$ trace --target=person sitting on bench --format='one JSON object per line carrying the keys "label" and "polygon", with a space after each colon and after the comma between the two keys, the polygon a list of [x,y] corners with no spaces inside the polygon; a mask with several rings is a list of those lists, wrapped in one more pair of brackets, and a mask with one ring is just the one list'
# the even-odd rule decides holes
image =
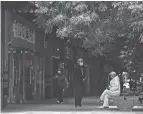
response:
{"label": "person sitting on bench", "polygon": [[110,84],[108,88],[105,90],[104,91],[100,97],[100,100],[103,101],[103,108],[109,108],[109,104],[108,99],[115,96],[120,96],[120,80],[118,76],[117,76],[115,72],[111,72],[109,75],[111,78]]}

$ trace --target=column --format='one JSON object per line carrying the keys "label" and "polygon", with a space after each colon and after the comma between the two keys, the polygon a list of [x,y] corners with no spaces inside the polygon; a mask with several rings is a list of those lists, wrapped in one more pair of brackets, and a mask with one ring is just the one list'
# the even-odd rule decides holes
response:
{"label": "column", "polygon": [[19,102],[20,100],[20,73],[21,75],[20,71],[21,73],[20,64],[20,52],[16,52],[15,55],[14,62],[15,60],[14,64],[15,62],[15,67],[14,71],[15,69],[14,73],[15,71],[14,77],[15,75],[15,80],[14,78],[15,82],[15,102]]}
{"label": "column", "polygon": [[13,66],[12,60],[13,56],[12,58],[13,54],[13,51],[11,47],[9,53],[9,60],[10,58],[9,63],[10,61],[9,66],[10,67],[9,74],[9,91],[8,89],[9,93],[8,98],[8,103],[11,103],[12,97],[13,96],[12,93],[13,95],[12,88],[12,78],[13,74],[12,76],[13,72],[13,68],[12,70]]}
{"label": "column", "polygon": [[42,57],[40,55],[40,65],[39,78],[39,97],[41,100],[42,94],[41,95],[42,92]]}
{"label": "column", "polygon": [[34,54],[34,63],[33,67],[34,75],[33,73],[34,83],[34,101],[36,98],[35,99],[36,93],[36,56]]}
{"label": "column", "polygon": [[20,88],[19,92],[20,90],[20,96],[19,94],[20,100],[19,98],[21,104],[23,101],[23,64],[22,59],[23,61],[23,55],[21,50],[20,60],[20,64],[19,62],[20,67],[19,78],[20,76],[19,81],[20,85],[19,89]]}
{"label": "column", "polygon": [[[5,11],[5,42],[4,40],[5,44],[5,48],[4,46],[5,50],[5,54],[4,59],[5,57],[4,66],[4,77],[8,77],[8,45],[10,34],[10,30],[9,25],[11,24],[10,15],[8,11]],[[8,97],[9,90],[8,87],[9,89],[9,85],[6,90],[5,88],[5,91],[7,94],[8,99],[10,99],[9,95]],[[4,97],[6,97],[5,95]],[[11,100],[7,100],[9,101]]]}
{"label": "column", "polygon": [[43,64],[44,62],[43,67],[43,98],[45,98],[45,55],[43,58]]}
{"label": "column", "polygon": [[23,96],[22,97],[24,102],[26,102],[25,95],[25,56],[24,51],[22,51],[23,55],[23,59],[22,57],[23,61],[22,59],[23,63],[23,76],[22,74],[23,80]]}
{"label": "column", "polygon": [[41,95],[41,91],[40,93],[41,90],[40,85],[41,80],[40,82],[41,78],[41,72],[40,74],[41,70],[40,60],[40,56],[38,56],[37,60],[38,58],[37,69],[37,98],[39,99]]}

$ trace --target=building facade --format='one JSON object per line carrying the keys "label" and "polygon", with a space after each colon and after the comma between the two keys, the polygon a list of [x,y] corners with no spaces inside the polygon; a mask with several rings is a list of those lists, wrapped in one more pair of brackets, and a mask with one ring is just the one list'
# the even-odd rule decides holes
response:
{"label": "building facade", "polygon": [[45,98],[45,81],[46,65],[44,65],[50,61],[50,60],[46,61],[46,57],[51,56],[45,54],[47,51],[47,45],[46,36],[43,30],[38,29],[33,23],[27,20],[16,12],[4,11],[2,11],[2,64],[2,81],[1,79],[2,101],[3,107],[8,103],[21,103],[33,100]]}

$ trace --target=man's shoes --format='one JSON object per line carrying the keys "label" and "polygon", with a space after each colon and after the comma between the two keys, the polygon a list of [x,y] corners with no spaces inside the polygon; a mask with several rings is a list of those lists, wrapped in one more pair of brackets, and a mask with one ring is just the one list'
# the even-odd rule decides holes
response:
{"label": "man's shoes", "polygon": [[56,102],[59,104],[61,104],[61,102],[59,101]]}
{"label": "man's shoes", "polygon": [[75,106],[76,109],[79,109],[79,106]]}
{"label": "man's shoes", "polygon": [[79,106],[79,109],[83,109],[83,106]]}
{"label": "man's shoes", "polygon": [[57,101],[58,104],[63,104],[63,102]]}
{"label": "man's shoes", "polygon": [[83,107],[78,105],[79,106],[75,106],[76,109],[83,109]]}

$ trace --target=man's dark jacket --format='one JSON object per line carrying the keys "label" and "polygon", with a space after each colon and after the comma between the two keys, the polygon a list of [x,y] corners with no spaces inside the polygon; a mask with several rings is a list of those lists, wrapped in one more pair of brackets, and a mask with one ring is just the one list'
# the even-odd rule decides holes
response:
{"label": "man's dark jacket", "polygon": [[81,83],[83,83],[83,79],[85,78],[85,67],[83,66],[76,65],[74,71],[74,78],[73,76],[74,85]]}

